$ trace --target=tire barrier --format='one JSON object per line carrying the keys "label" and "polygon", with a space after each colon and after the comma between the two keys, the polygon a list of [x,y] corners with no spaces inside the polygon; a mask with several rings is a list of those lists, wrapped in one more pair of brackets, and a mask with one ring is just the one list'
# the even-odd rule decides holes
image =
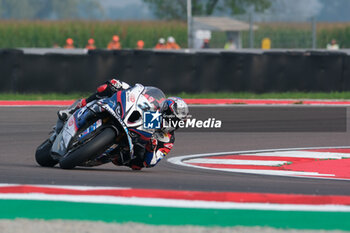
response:
{"label": "tire barrier", "polygon": [[232,92],[257,92],[311,91],[315,92],[350,91],[350,57],[347,53],[339,52],[297,50],[293,51],[271,51],[265,52],[257,51],[236,51],[232,52],[224,51],[185,51],[121,50],[112,51],[104,50],[92,50],[85,54],[54,53],[38,54],[31,54],[25,53],[21,50],[9,49],[2,49],[0,53],[0,92],[18,92],[22,93],[37,92],[91,92],[101,83],[111,78],[116,77],[131,84],[138,83],[160,87],[165,93],[194,92],[217,92],[221,91]]}

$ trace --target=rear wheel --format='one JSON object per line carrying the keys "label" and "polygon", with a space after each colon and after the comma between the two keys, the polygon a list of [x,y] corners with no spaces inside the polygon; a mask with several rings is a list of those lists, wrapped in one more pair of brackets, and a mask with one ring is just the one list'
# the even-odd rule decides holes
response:
{"label": "rear wheel", "polygon": [[61,168],[66,169],[71,169],[93,158],[94,156],[102,154],[105,151],[113,144],[116,137],[116,131],[111,128],[106,128],[92,139],[85,144],[83,145],[79,148],[70,153],[64,157],[60,159],[59,163]]}
{"label": "rear wheel", "polygon": [[35,156],[36,161],[40,166],[47,167],[54,167],[58,162],[51,157],[50,153],[52,145],[48,138],[46,141],[45,141],[37,148]]}

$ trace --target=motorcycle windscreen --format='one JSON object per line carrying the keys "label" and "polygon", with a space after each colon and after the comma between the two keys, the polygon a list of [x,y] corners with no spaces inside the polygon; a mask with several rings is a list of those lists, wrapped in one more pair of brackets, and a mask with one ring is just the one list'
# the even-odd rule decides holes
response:
{"label": "motorcycle windscreen", "polygon": [[165,99],[166,98],[164,93],[158,88],[150,86],[146,86],[142,94],[144,95],[151,105],[151,109],[149,110],[154,111],[159,110],[162,103]]}

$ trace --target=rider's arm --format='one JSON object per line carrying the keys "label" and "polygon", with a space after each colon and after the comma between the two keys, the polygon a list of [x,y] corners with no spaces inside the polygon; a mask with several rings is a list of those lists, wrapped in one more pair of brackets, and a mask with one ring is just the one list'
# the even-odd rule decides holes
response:
{"label": "rider's arm", "polygon": [[146,146],[146,151],[144,163],[143,165],[146,167],[152,167],[154,166],[162,159],[168,154],[173,147],[173,144],[175,140],[174,132],[170,133],[165,133],[162,132],[155,134],[155,138],[152,141],[152,147],[154,147],[150,150]]}
{"label": "rider's arm", "polygon": [[134,170],[140,170],[144,167],[152,167],[154,166],[169,153],[173,146],[174,140],[175,142],[174,132],[170,133],[159,132],[155,133],[154,138],[147,144],[145,148],[144,158],[142,161],[140,158],[136,158],[132,160],[128,166]]}
{"label": "rider's arm", "polygon": [[71,114],[76,111],[76,110],[86,106],[87,104],[88,103],[94,100],[103,98],[107,97],[111,97],[114,93],[120,90],[124,90],[130,88],[130,87],[127,83],[114,79],[113,79],[106,82],[97,88],[97,91],[86,99],[80,99],[80,101],[76,103],[68,109],[66,109],[58,111],[58,115],[59,119],[65,121],[70,115]]}
{"label": "rider's arm", "polygon": [[120,90],[124,90],[129,88],[130,87],[127,83],[117,80],[113,79],[108,81],[107,81],[103,84],[99,86],[94,94],[85,99],[83,99],[83,103],[84,102],[82,106],[85,106],[88,103],[94,100],[99,99],[106,97],[110,97],[116,92]]}

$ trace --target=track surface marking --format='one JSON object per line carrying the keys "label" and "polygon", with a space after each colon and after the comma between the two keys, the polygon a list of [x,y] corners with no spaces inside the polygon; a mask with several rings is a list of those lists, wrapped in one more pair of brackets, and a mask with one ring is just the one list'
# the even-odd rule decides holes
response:
{"label": "track surface marking", "polygon": [[350,148],[321,148],[287,149],[266,151],[236,152],[231,152],[216,154],[193,155],[170,158],[169,161],[175,164],[197,168],[208,169],[219,171],[245,173],[264,175],[286,176],[314,178],[341,179],[350,180]]}
{"label": "track surface marking", "polygon": [[[37,165],[34,158],[36,147],[48,137],[48,133],[56,122],[58,107],[22,107],[18,108],[6,107],[0,107],[0,155],[1,159],[0,168],[0,183],[45,184],[120,187],[128,187],[139,189],[157,189],[230,192],[254,192],[295,194],[350,195],[349,180],[309,179],[296,177],[259,175],[255,174],[220,172],[215,170],[201,169],[195,169],[191,167],[178,166],[163,160],[156,167],[139,171],[133,171],[125,167],[117,167],[111,164],[90,168],[78,168],[71,170],[64,170],[57,168],[44,168]],[[189,154],[212,153],[219,151],[242,151],[275,148],[286,148],[332,146],[344,146],[349,144],[350,134],[346,132],[323,133],[317,132],[309,132],[245,133],[235,132],[217,133],[183,132],[179,130],[176,134],[176,140],[174,148],[166,158],[171,158]],[[248,114],[247,109],[255,110],[255,107],[245,106],[243,113],[240,107],[232,106],[235,112],[243,117]],[[214,107],[194,107],[190,109],[194,114],[197,110],[216,111]],[[277,161],[285,161],[279,157]],[[263,118],[261,124],[266,123]]]}

